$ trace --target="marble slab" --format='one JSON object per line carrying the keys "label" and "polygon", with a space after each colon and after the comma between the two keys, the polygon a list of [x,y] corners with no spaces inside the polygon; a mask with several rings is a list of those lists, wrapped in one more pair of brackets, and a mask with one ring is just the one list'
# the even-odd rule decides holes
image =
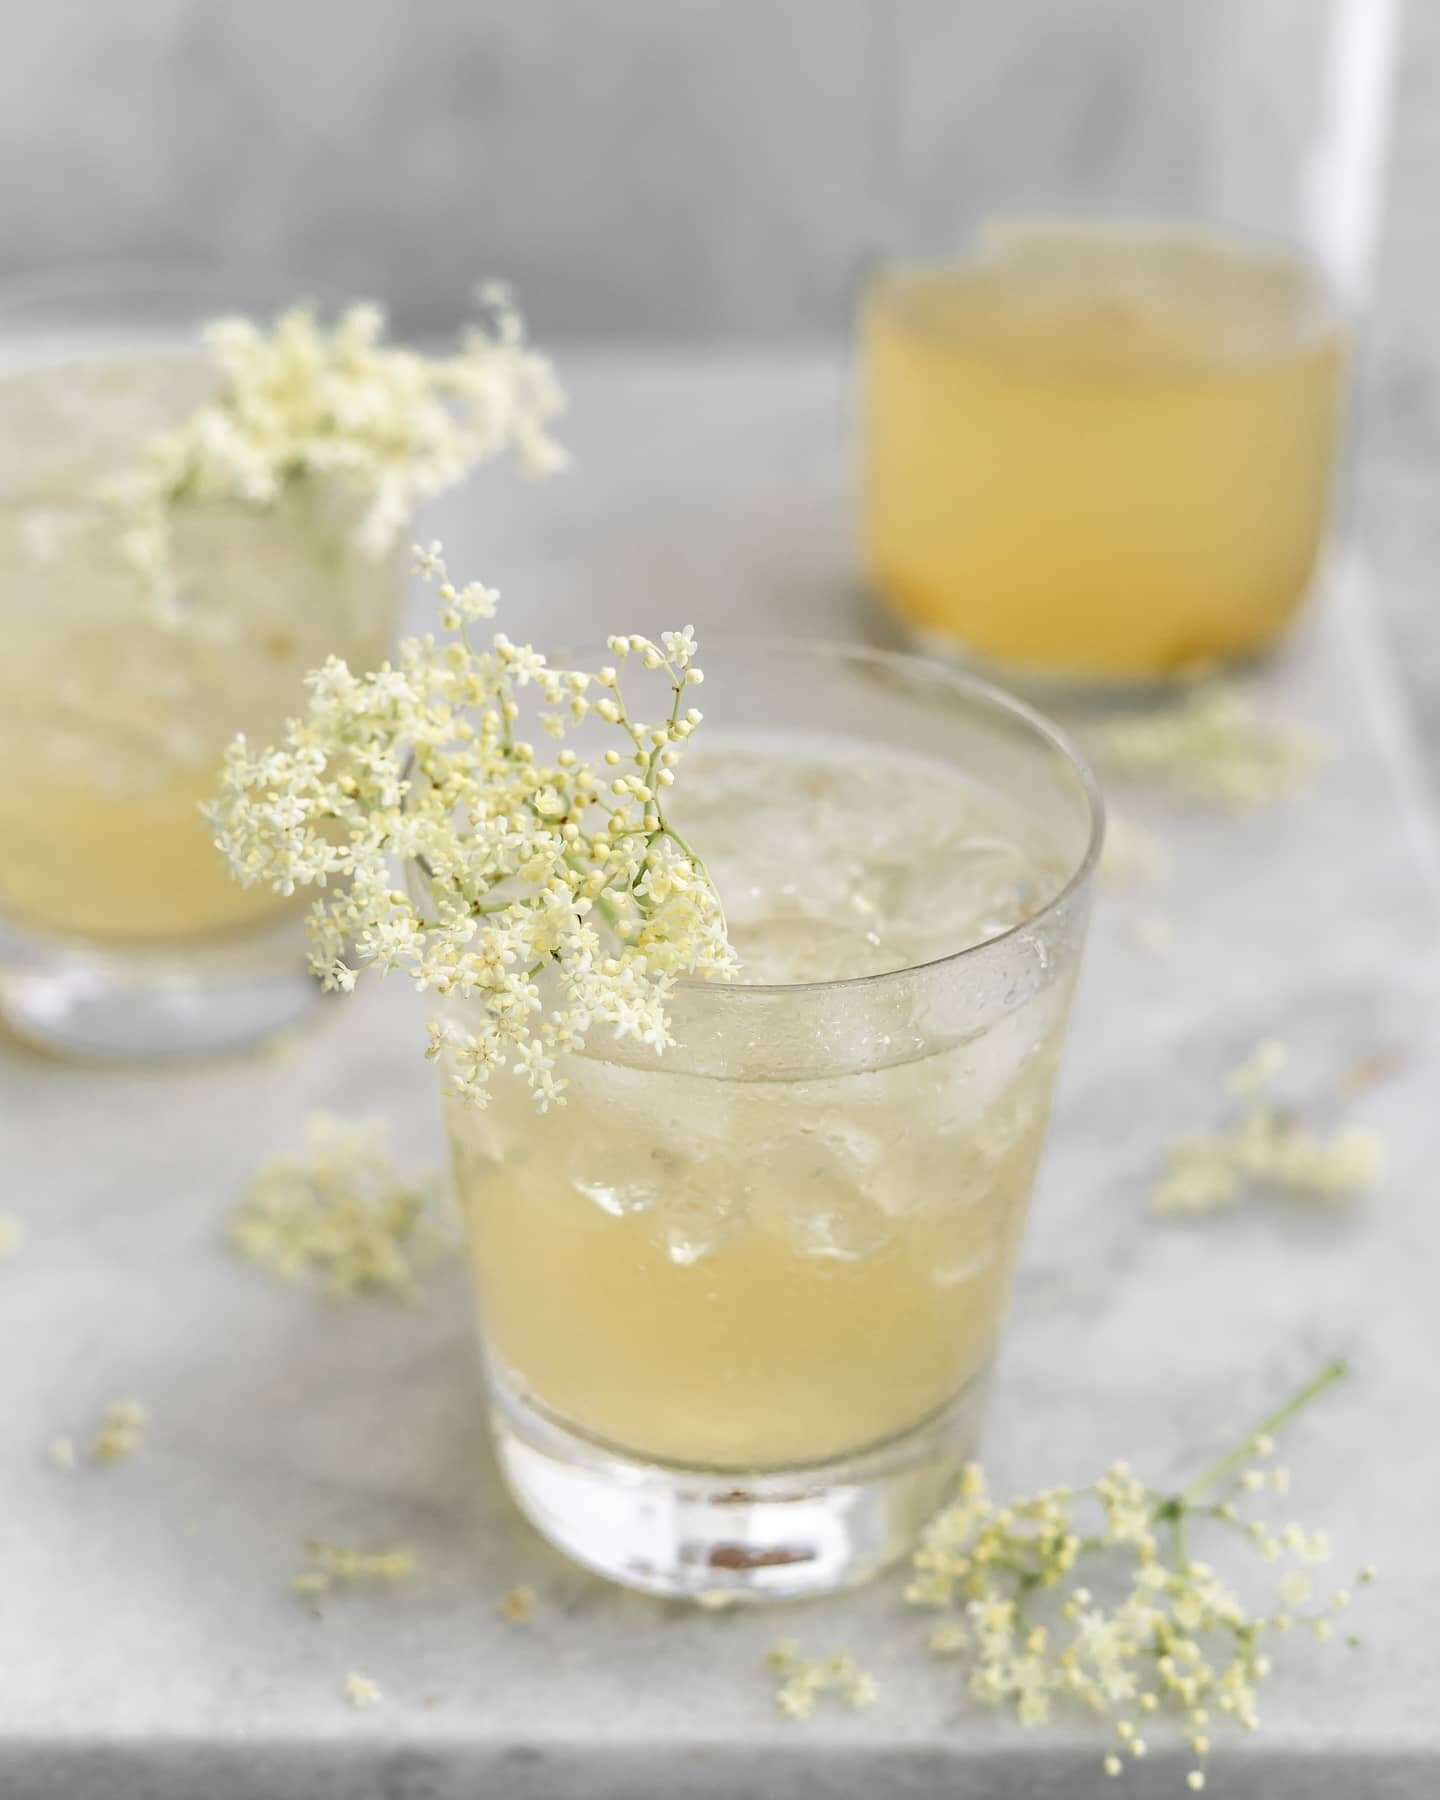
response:
{"label": "marble slab", "polygon": [[[297,1145],[310,1111],[387,1117],[404,1161],[439,1162],[443,1150],[417,1000],[393,982],[334,1005],[286,1055],[142,1075],[86,1071],[0,1048],[0,1208],[21,1215],[28,1241],[0,1270],[0,1786],[4,1800],[538,1800],[761,1796],[1077,1800],[1118,1791],[1098,1772],[1104,1744],[1084,1721],[1029,1733],[968,1703],[954,1668],[931,1663],[892,1579],[851,1598],[768,1613],[701,1614],[614,1592],[559,1560],[512,1512],[486,1450],[462,1277],[443,1272],[427,1309],[325,1304],[230,1261],[219,1238],[238,1191],[263,1155]],[[1163,1483],[1191,1471],[1332,1355],[1355,1373],[1293,1432],[1294,1516],[1332,1531],[1340,1568],[1374,1560],[1384,1573],[1354,1618],[1364,1649],[1292,1643],[1268,1694],[1262,1735],[1218,1741],[1209,1790],[1239,1800],[1417,1800],[1440,1789],[1439,1326],[1437,1322],[1440,865],[1404,712],[1373,632],[1373,597],[1357,575],[1342,583],[1259,687],[1265,699],[1325,733],[1330,761],[1288,805],[1238,820],[1120,795],[1123,810],[1165,836],[1174,869],[1152,890],[1104,893],[990,1415],[985,1452],[997,1488],[1086,1479],[1120,1454]],[[552,489],[495,479],[436,510],[455,568],[501,586],[510,634],[550,642],[684,623],[839,635],[865,630],[849,542],[847,389],[833,358],[585,358],[572,366],[574,470]],[[1320,1103],[1344,1068],[1373,1055],[1395,1058],[1394,1073],[1345,1109],[1387,1135],[1390,1168],[1374,1193],[1345,1205],[1262,1204],[1204,1224],[1159,1223],[1144,1208],[1167,1141],[1219,1118],[1221,1073],[1270,1036],[1290,1042],[1294,1093]],[[875,1708],[789,1725],[774,1715],[762,1652],[784,1634],[813,1654],[848,1646],[881,1684]],[[286,1591],[309,1538],[416,1544],[422,1565],[411,1583],[306,1609]],[[143,1451],[126,1467],[61,1474],[43,1454],[55,1433],[84,1434],[107,1402],[132,1393],[154,1414]],[[1181,1793],[1182,1762],[1158,1747],[1122,1791],[1146,1797]],[[538,1596],[528,1625],[501,1623],[495,1601],[516,1582]],[[357,1713],[341,1694],[352,1669],[380,1682],[385,1704]],[[1139,915],[1164,914],[1175,943],[1157,957],[1136,942]]]}

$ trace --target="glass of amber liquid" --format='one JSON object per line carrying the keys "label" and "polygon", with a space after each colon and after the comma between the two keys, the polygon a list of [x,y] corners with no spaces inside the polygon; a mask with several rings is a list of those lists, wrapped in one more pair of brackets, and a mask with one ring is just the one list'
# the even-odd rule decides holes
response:
{"label": "glass of amber liquid", "polygon": [[[1376,159],[1392,30],[1391,7],[1340,0],[1225,0],[1186,12],[1115,0],[1065,19],[1043,0],[1021,0],[986,94],[959,92],[943,124],[900,138],[896,253],[880,261],[860,300],[862,541],[870,585],[895,622],[932,652],[960,655],[1019,679],[1126,684],[1189,676],[1262,653],[1282,635],[1315,583],[1331,533],[1348,355],[1368,265]],[[994,132],[1006,89],[1020,108],[1060,51],[1066,37],[1066,76],[1037,135]],[[1104,102],[1113,124],[1102,145],[1086,127]],[[898,44],[912,59],[922,51],[913,18]],[[944,196],[934,184],[945,169],[956,179]]]}
{"label": "glass of amber liquid", "polygon": [[399,558],[370,559],[355,546],[351,519],[332,494],[298,488],[264,510],[195,502],[176,514],[172,550],[176,605],[161,611],[124,552],[125,514],[104,498],[106,481],[129,472],[148,437],[178,425],[211,391],[197,327],[237,307],[271,311],[281,296],[242,293],[211,279],[94,277],[56,284],[19,285],[0,294],[0,1021],[26,1040],[56,1051],[101,1057],[180,1056],[260,1040],[300,1018],[319,996],[305,965],[303,902],[231,882],[198,807],[214,790],[219,757],[237,731],[268,742],[303,705],[303,676],[333,652],[364,668],[383,658],[403,588]]}
{"label": "glass of amber liquid", "polygon": [[614,1580],[661,1594],[710,1600],[799,1597],[859,1582],[904,1553],[973,1452],[1044,1131],[1081,948],[1102,824],[1093,784],[1063,740],[1029,709],[955,670],[871,651],[805,648],[802,679],[785,647],[711,648],[706,652],[706,747],[689,754],[672,815],[717,880],[742,968],[735,983],[681,982],[672,1002],[673,1045],[662,1054],[597,1030],[562,1060],[566,1103],[539,1115],[523,1082],[499,1079],[484,1110],[447,1095],[447,1122],[470,1245],[493,1427],[502,1468],[521,1509],[563,1551]]}

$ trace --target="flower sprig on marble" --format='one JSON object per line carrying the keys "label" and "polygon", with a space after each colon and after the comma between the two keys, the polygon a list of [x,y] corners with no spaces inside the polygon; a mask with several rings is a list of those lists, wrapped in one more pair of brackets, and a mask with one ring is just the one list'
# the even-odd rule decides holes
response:
{"label": "flower sprig on marble", "polygon": [[[150,1422],[149,1410],[140,1400],[122,1399],[107,1404],[100,1422],[90,1439],[85,1454],[90,1464],[102,1467],[112,1466],[129,1461],[143,1445],[145,1432]],[[67,1473],[75,1470],[80,1464],[80,1452],[73,1437],[62,1435],[51,1439],[46,1453],[52,1466]]]}
{"label": "flower sprig on marble", "polygon": [[1195,801],[1238,812],[1263,809],[1289,799],[1315,771],[1323,758],[1324,746],[1315,734],[1289,721],[1265,714],[1240,689],[1220,681],[1198,685],[1173,704],[1156,712],[1113,721],[1101,733],[1097,745],[1103,760],[1123,775],[1159,782]]}
{"label": "flower sprig on marble", "polygon": [[[308,715],[291,724],[284,747],[254,754],[241,737],[226,756],[220,795],[206,811],[233,872],[243,883],[266,882],[283,894],[311,884],[328,889],[311,910],[312,965],[331,989],[350,989],[361,967],[406,971],[419,989],[464,1005],[431,1022],[429,1056],[446,1057],[456,1092],[483,1104],[493,1071],[507,1064],[527,1080],[542,1108],[563,1093],[555,1062],[600,1025],[661,1051],[671,1042],[667,1005],[681,975],[728,976],[734,965],[722,908],[703,863],[667,817],[666,798],[701,713],[685,700],[702,679],[692,630],[608,640],[616,662],[593,673],[551,667],[539,653],[497,632],[487,650],[475,647],[469,628],[493,614],[497,595],[477,583],[455,587],[437,545],[417,553],[420,569],[438,588],[445,641],[430,635],[402,644],[396,663],[359,677],[335,658],[311,676]],[[663,682],[668,702],[650,723],[630,711],[619,667],[631,659]],[[613,729],[621,744],[588,761],[562,740],[588,719]],[[538,699],[540,738],[520,735],[521,699]],[[409,892],[395,886],[397,861],[412,873]]]}
{"label": "flower sprig on marble", "polygon": [[397,1168],[390,1153],[388,1125],[382,1120],[353,1121],[318,1113],[307,1121],[303,1152],[272,1155],[256,1170],[227,1226],[227,1242],[239,1256],[288,1283],[320,1278],[328,1297],[347,1300],[362,1294],[385,1294],[412,1304],[424,1303],[423,1269],[428,1259],[454,1245],[442,1225],[445,1184],[436,1173],[406,1174]]}
{"label": "flower sprig on marble", "polygon": [[777,1678],[776,1707],[781,1716],[796,1721],[810,1719],[821,1696],[827,1694],[840,1695],[852,1709],[862,1710],[874,1704],[879,1691],[874,1678],[859,1667],[850,1653],[842,1651],[818,1658],[803,1657],[796,1639],[783,1639],[766,1652],[766,1666]]}
{"label": "flower sprig on marble", "polygon": [[[931,1522],[915,1559],[908,1600],[946,1613],[930,1632],[932,1652],[966,1660],[971,1694],[986,1705],[1011,1709],[1022,1726],[1041,1725],[1057,1702],[1071,1701],[1111,1720],[1116,1747],[1103,1758],[1109,1775],[1147,1753],[1147,1731],[1163,1712],[1178,1717],[1194,1762],[1186,1781],[1193,1791],[1204,1787],[1213,1718],[1254,1730],[1259,1726],[1258,1693],[1272,1669],[1266,1643],[1300,1629],[1326,1641],[1351,1597],[1343,1587],[1322,1600],[1312,1599],[1313,1568],[1331,1557],[1326,1534],[1245,1516],[1245,1505],[1260,1493],[1285,1494],[1289,1471],[1265,1464],[1275,1451],[1272,1435],[1346,1372],[1334,1362],[1184,1490],[1170,1494],[1143,1483],[1120,1461],[1086,1489],[1055,1488],[1001,1506],[988,1497],[982,1472],[972,1464],[965,1471],[960,1499]],[[1213,1565],[1192,1555],[1191,1534],[1202,1527],[1271,1565],[1289,1562],[1273,1599],[1254,1611]]]}
{"label": "flower sprig on marble", "polygon": [[173,519],[178,508],[197,503],[224,503],[265,510],[301,481],[324,480],[355,506],[354,539],[362,552],[378,560],[402,540],[418,505],[463,480],[480,462],[509,451],[531,473],[548,473],[565,460],[546,427],[564,402],[550,362],[527,345],[521,318],[503,286],[489,283],[479,291],[488,317],[468,329],[456,354],[432,357],[384,341],[385,315],[374,304],[354,304],[327,330],[309,306],[296,306],[265,327],[240,317],[217,319],[205,329],[204,344],[216,383],[212,398],[174,429],[146,440],[133,471],[106,484],[105,494],[127,517],[120,548],[162,609],[176,606],[171,559]]}
{"label": "flower sprig on marble", "polygon": [[418,1553],[409,1545],[396,1545],[377,1550],[313,1540],[306,1543],[307,1566],[291,1579],[291,1591],[298,1597],[312,1599],[348,1587],[399,1585],[414,1575],[419,1563]]}
{"label": "flower sprig on marble", "polygon": [[1190,1133],[1169,1147],[1165,1169],[1150,1198],[1152,1211],[1170,1216],[1206,1214],[1237,1206],[1246,1197],[1269,1189],[1333,1200],[1369,1189],[1384,1170],[1384,1145],[1378,1133],[1366,1127],[1345,1124],[1329,1134],[1314,1133],[1270,1097],[1270,1086],[1289,1060],[1285,1045],[1270,1039],[1256,1046],[1250,1057],[1226,1077],[1227,1092],[1244,1103],[1236,1119],[1221,1131]]}

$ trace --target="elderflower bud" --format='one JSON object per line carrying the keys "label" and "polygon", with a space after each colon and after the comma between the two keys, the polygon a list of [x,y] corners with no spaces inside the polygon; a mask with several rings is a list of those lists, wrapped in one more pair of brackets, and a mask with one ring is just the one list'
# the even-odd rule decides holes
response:
{"label": "elderflower bud", "polygon": [[[465,1099],[484,1105],[492,1071],[509,1065],[529,1083],[539,1108],[564,1101],[558,1061],[600,1023],[659,1048],[670,1042],[665,1006],[676,975],[726,976],[734,966],[720,905],[706,874],[669,834],[662,801],[673,782],[648,774],[662,728],[630,725],[613,690],[594,704],[599,719],[624,731],[636,772],[611,778],[614,811],[600,800],[600,771],[619,768],[624,758],[613,746],[589,763],[567,746],[542,765],[533,741],[515,729],[527,689],[551,706],[568,694],[571,718],[584,715],[589,682],[613,689],[617,676],[551,669],[536,651],[496,633],[488,649],[426,637],[403,645],[396,662],[361,680],[337,664],[312,681],[310,715],[291,728],[285,747],[253,756],[242,740],[231,751],[220,796],[207,812],[221,847],[241,879],[267,878],[284,892],[306,884],[327,888],[310,913],[314,966],[328,985],[349,988],[365,966],[405,969],[421,990],[462,998],[473,1011],[474,1029],[436,1029],[429,1048]],[[416,555],[427,576],[454,590],[438,544]],[[390,855],[413,860],[417,886],[409,898],[388,873]],[[600,928],[613,939],[616,955],[596,957],[599,936],[586,917],[596,902]],[[541,727],[559,737],[565,717],[539,711]],[[452,608],[488,593],[474,583],[446,604]],[[329,822],[339,821],[348,847],[336,850]],[[426,779],[413,783],[403,774],[414,757]],[[535,978],[544,968],[554,977],[544,990]],[[357,967],[340,960],[350,944]]]}

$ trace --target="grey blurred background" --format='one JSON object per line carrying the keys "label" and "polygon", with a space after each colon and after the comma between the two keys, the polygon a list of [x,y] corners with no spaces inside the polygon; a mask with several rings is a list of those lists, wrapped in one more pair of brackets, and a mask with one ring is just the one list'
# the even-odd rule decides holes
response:
{"label": "grey blurred background", "polygon": [[[1117,155],[1168,155],[1165,118],[1195,100],[1194,59],[1206,51],[1194,0],[1158,0],[1136,11],[1098,0],[656,0],[40,0],[0,0],[6,50],[0,61],[0,275],[75,257],[136,259],[205,256],[255,260],[384,290],[404,325],[420,330],[449,322],[477,270],[501,270],[520,286],[538,333],[552,338],[783,339],[845,330],[854,273],[891,231],[897,197],[876,165],[878,146],[903,114],[923,205],[926,155],[957,111],[985,114],[974,140],[1005,139],[998,162],[1014,162],[1027,142],[1053,163],[1051,94],[1063,89],[1080,55],[1104,67],[1103,104],[1073,146],[1078,192],[1101,165],[1112,188]],[[1387,366],[1427,390],[1410,396],[1409,424],[1438,405],[1426,379],[1440,362],[1440,319],[1431,282],[1440,258],[1440,4],[1416,0],[1403,39],[1377,321]],[[1017,31],[1045,19],[1044,44],[1024,106],[993,80]],[[1276,15],[1326,12],[1324,0],[1255,0]],[[935,156],[930,187],[954,188],[958,169]],[[1272,68],[1267,106],[1285,108],[1284,69]],[[1285,58],[1307,48],[1287,26]]]}
{"label": "grey blurred background", "polygon": [[[924,145],[959,102],[979,108],[1018,25],[1006,0],[157,0],[0,0],[0,278],[75,259],[225,258],[268,263],[339,291],[378,293],[408,330],[451,324],[477,271],[514,280],[540,339],[697,344],[844,339],[856,274],[897,224],[884,144],[897,108]],[[1430,630],[1440,511],[1440,69],[1440,2],[1414,0],[1405,16],[1365,386],[1362,516],[1419,694],[1440,704],[1440,633]],[[1052,0],[1042,73],[1026,105],[985,121],[1011,145],[1045,136],[1048,83],[1063,85],[1077,53],[1104,59],[1113,107],[1098,110],[1075,156],[1114,159],[1123,109],[1149,104],[1162,147],[1167,110],[1184,105],[1198,0],[1157,0],[1146,32],[1118,31],[1110,0]]]}

